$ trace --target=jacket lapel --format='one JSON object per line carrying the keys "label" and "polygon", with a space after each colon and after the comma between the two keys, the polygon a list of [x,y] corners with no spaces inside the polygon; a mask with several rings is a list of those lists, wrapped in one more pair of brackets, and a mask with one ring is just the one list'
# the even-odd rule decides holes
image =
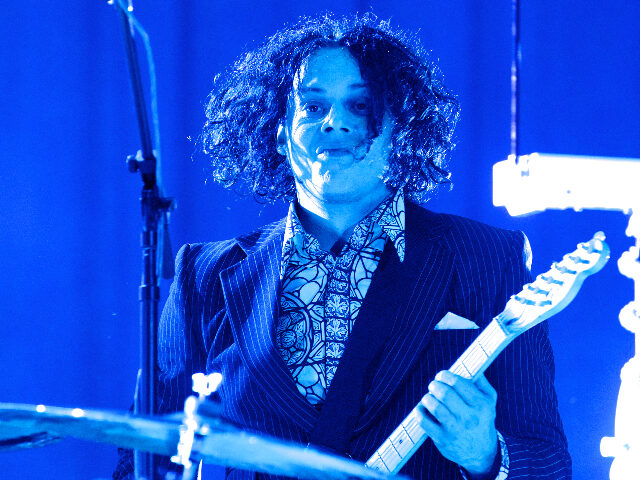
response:
{"label": "jacket lapel", "polygon": [[372,422],[404,378],[428,342],[435,325],[445,313],[447,295],[453,272],[453,255],[439,240],[447,227],[441,217],[407,202],[406,227],[406,251],[405,260],[402,264],[395,253],[387,257],[378,267],[357,321],[367,325],[373,316],[381,315],[389,321],[386,331],[387,339],[374,369],[368,373],[371,385],[356,432],[362,431]]}
{"label": "jacket lapel", "polygon": [[243,360],[253,379],[275,403],[286,409],[286,415],[307,430],[311,429],[317,418],[318,413],[302,396],[297,390],[290,373],[277,350],[275,339],[276,323],[278,318],[280,289],[279,268],[281,259],[284,230],[284,221],[265,229],[260,233],[238,239],[238,243],[248,255],[245,259],[220,273],[222,288],[233,335]]}

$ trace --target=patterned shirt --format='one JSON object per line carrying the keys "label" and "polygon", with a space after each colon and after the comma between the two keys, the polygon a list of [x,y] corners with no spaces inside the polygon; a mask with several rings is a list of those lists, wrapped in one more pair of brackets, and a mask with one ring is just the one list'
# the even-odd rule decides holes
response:
{"label": "patterned shirt", "polygon": [[399,189],[395,195],[389,197],[354,227],[353,233],[337,255],[321,249],[316,238],[305,232],[296,213],[295,204],[291,203],[286,225],[280,274],[282,285],[279,320],[277,328],[277,347],[283,359],[289,368],[300,393],[312,404],[318,404],[323,401],[333,378],[374,273],[377,267],[387,239],[393,242],[397,254],[402,262],[404,258],[404,196]]}

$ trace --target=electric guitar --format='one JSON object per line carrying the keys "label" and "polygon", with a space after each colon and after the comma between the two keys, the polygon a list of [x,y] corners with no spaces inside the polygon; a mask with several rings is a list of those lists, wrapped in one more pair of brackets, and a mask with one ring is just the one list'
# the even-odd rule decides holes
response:
{"label": "electric guitar", "polygon": [[[521,292],[511,297],[502,313],[494,318],[449,370],[453,373],[468,379],[475,380],[478,375],[482,374],[503,349],[519,335],[565,308],[576,295],[586,277],[599,271],[608,261],[610,251],[602,232],[597,232],[589,242],[579,244],[575,251],[564,256],[560,263],[554,263],[549,271],[540,275],[531,284],[526,284]],[[421,428],[419,420],[421,416],[417,405],[367,461],[365,466],[387,473],[396,474],[428,437],[425,431]]]}

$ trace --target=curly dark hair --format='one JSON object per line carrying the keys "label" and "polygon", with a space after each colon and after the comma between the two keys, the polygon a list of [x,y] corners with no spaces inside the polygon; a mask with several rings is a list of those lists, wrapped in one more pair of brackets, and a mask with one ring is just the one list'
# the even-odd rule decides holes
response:
{"label": "curly dark hair", "polygon": [[373,137],[379,134],[384,111],[390,111],[394,121],[389,167],[384,178],[385,184],[392,189],[404,186],[405,194],[414,201],[425,202],[436,186],[449,182],[449,173],[445,168],[445,158],[454,146],[452,135],[459,113],[459,103],[443,84],[437,66],[431,62],[416,37],[390,27],[389,22],[379,20],[372,13],[339,18],[326,14],[320,17],[304,18],[294,25],[286,27],[272,36],[260,47],[243,55],[225,74],[216,77],[206,110],[207,119],[200,138],[201,148],[212,160],[214,179],[226,186],[236,185],[249,190],[256,198],[271,201],[282,198],[289,200],[295,196],[294,178],[287,160],[277,152],[276,133],[279,124],[283,123],[296,74],[305,60],[316,50],[327,47],[346,47],[359,64],[363,79],[370,85],[373,103],[369,118],[369,127]]}

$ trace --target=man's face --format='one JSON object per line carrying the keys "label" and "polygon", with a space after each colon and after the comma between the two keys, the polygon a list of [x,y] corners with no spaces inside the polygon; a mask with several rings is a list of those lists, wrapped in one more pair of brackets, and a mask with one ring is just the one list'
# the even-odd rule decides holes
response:
{"label": "man's face", "polygon": [[288,103],[286,123],[278,129],[278,151],[287,156],[292,168],[299,199],[302,194],[321,202],[342,203],[361,199],[365,195],[377,195],[386,190],[381,177],[386,166],[390,147],[391,122],[384,117],[382,133],[373,140],[368,128],[368,118],[371,107],[370,91],[362,76],[357,62],[345,48],[324,48],[313,53],[302,66],[294,82],[293,91]]}

